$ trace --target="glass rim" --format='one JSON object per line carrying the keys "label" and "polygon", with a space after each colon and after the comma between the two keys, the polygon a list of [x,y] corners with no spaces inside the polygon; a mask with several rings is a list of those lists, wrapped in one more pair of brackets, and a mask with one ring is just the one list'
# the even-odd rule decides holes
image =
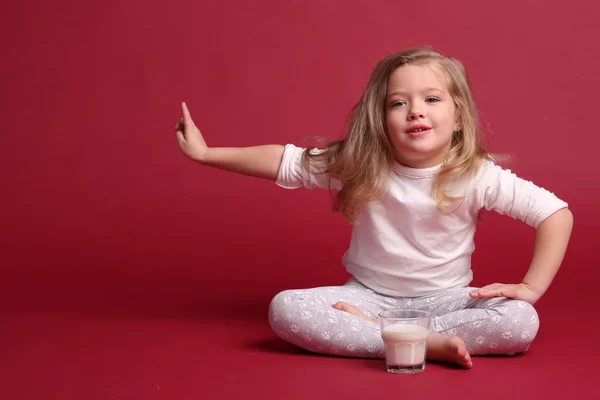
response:
{"label": "glass rim", "polygon": [[[384,310],[378,313],[379,318],[393,319],[412,320],[416,320],[426,318],[430,318],[432,314],[428,311],[413,309],[399,308],[394,309]],[[402,313],[400,312],[413,313],[419,314],[421,315],[405,316],[401,316],[383,315],[389,313],[393,313],[395,312]]]}

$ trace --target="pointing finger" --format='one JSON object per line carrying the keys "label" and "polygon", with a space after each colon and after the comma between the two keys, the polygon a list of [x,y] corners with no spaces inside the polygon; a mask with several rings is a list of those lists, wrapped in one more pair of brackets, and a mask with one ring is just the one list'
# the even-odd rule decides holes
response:
{"label": "pointing finger", "polygon": [[182,109],[184,117],[184,122],[193,124],[192,118],[190,113],[185,102],[182,102]]}

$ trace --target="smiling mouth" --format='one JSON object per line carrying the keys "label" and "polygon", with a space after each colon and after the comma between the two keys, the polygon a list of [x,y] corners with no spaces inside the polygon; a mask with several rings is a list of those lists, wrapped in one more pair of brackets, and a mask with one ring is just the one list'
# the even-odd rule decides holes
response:
{"label": "smiling mouth", "polygon": [[407,132],[408,135],[413,136],[422,136],[426,134],[427,132],[431,130],[431,128],[415,128],[417,129],[412,129]]}

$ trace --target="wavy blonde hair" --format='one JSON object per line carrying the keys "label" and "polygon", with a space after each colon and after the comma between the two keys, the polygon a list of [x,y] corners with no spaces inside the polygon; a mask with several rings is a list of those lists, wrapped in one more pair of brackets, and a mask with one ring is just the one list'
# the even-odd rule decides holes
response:
{"label": "wavy blonde hair", "polygon": [[[387,192],[391,169],[394,159],[394,150],[387,133],[386,116],[387,87],[390,76],[395,70],[405,65],[428,65],[444,73],[447,80],[449,92],[456,106],[456,117],[461,129],[453,134],[450,151],[433,183],[432,194],[436,201],[438,210],[446,214],[447,206],[461,197],[453,197],[443,187],[449,182],[470,176],[476,171],[483,160],[496,160],[495,156],[488,152],[482,143],[476,108],[466,70],[461,62],[428,48],[413,48],[386,56],[376,64],[371,74],[363,94],[350,113],[346,138],[339,140],[318,139],[322,146],[315,145],[308,148],[303,155],[303,162],[306,167],[342,182],[343,186],[334,198],[334,211],[341,211],[348,221],[354,224],[363,204],[378,199]],[[312,151],[320,147],[324,151]]]}

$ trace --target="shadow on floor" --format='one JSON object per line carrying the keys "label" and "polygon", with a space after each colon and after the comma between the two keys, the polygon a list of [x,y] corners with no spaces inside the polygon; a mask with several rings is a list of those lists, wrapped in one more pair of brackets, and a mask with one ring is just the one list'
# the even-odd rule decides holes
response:
{"label": "shadow on floor", "polygon": [[262,352],[309,356],[318,357],[323,355],[310,352],[292,344],[275,337],[273,338],[265,338],[246,342],[242,345],[246,348],[256,350]]}

